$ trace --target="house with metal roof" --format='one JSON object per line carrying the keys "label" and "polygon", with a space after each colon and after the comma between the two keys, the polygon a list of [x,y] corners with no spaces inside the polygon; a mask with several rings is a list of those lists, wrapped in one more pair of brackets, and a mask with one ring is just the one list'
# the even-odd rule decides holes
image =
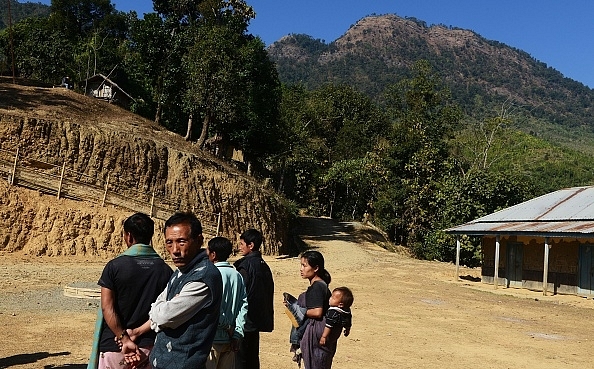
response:
{"label": "house with metal roof", "polygon": [[[542,291],[546,295],[548,291],[588,296],[594,296],[594,186],[562,189],[530,200],[452,228],[446,229],[447,233],[458,235],[482,236],[482,267],[481,278],[484,283],[491,283],[496,286],[516,287]],[[456,265],[458,274],[459,266],[460,243],[458,238]]]}

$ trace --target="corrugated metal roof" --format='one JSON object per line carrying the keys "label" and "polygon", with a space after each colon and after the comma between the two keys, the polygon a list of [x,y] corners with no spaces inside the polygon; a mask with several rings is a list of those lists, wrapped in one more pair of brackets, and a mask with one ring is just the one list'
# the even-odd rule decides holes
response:
{"label": "corrugated metal roof", "polygon": [[586,235],[594,235],[594,186],[562,189],[530,200],[477,219],[465,224],[447,229],[444,231],[454,234],[485,235],[490,234],[519,234],[550,237],[582,237]]}

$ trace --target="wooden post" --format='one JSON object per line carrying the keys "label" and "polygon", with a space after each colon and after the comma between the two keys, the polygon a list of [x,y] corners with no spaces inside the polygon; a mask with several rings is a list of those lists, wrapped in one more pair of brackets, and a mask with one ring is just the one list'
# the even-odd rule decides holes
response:
{"label": "wooden post", "polygon": [[17,147],[15,158],[11,175],[9,179],[9,185],[14,185],[14,183],[16,176],[16,170],[19,152],[19,148]]}
{"label": "wooden post", "polygon": [[58,199],[60,198],[63,181],[64,176],[65,172],[65,162],[63,162],[63,166],[62,168],[60,180],[58,189],[57,193],[57,197]]}
{"label": "wooden post", "polygon": [[496,237],[495,251],[494,280],[494,288],[496,289],[498,288],[498,284],[499,272],[498,274],[500,247],[500,237],[498,234]]}
{"label": "wooden post", "polygon": [[219,235],[221,223],[221,213],[218,213],[217,221],[216,236],[218,237]]}
{"label": "wooden post", "polygon": [[460,280],[459,279],[459,275],[460,259],[461,243],[458,235],[457,237],[456,242],[456,281]]}
{"label": "wooden post", "polygon": [[153,190],[152,195],[150,207],[150,217],[153,217],[154,202],[155,198],[155,193]]}
{"label": "wooden post", "polygon": [[105,189],[102,201],[102,206],[105,206],[106,198],[108,190],[110,176],[108,172],[106,183],[105,185]]}
{"label": "wooden post", "polygon": [[545,296],[547,295],[548,279],[548,273],[549,255],[549,251],[551,246],[549,244],[549,237],[545,237],[544,254],[543,276],[543,295]]}

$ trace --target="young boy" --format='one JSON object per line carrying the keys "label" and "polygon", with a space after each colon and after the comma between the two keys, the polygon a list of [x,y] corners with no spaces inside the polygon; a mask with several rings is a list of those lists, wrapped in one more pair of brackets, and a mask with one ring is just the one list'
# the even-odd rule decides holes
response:
{"label": "young boy", "polygon": [[327,338],[333,330],[338,330],[336,337],[340,336],[340,332],[344,327],[344,335],[348,337],[352,324],[352,317],[350,308],[354,300],[353,294],[349,288],[345,287],[338,287],[333,290],[329,302],[330,306],[325,317],[325,327],[319,342],[320,346],[325,346]]}
{"label": "young boy", "polygon": [[239,249],[243,257],[234,263],[235,268],[242,276],[245,284],[247,296],[248,308],[244,326],[244,337],[241,341],[237,359],[237,367],[243,369],[260,369],[259,355],[260,332],[272,332],[274,327],[273,305],[274,301],[274,283],[272,273],[269,267],[262,257],[260,250],[262,243],[262,234],[254,229],[249,229],[241,234]]}

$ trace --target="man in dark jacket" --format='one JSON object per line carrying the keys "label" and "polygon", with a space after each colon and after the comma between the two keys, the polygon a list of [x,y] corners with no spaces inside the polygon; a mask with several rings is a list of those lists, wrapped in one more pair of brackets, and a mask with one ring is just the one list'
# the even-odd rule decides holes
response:
{"label": "man in dark jacket", "polygon": [[272,332],[274,327],[274,321],[273,306],[274,284],[270,268],[262,258],[260,247],[262,243],[262,236],[260,232],[254,229],[250,229],[241,234],[239,249],[243,257],[234,263],[235,268],[242,275],[246,288],[248,304],[248,311],[244,328],[244,338],[241,343],[237,361],[237,368],[244,369],[260,369],[259,354],[259,332]]}

